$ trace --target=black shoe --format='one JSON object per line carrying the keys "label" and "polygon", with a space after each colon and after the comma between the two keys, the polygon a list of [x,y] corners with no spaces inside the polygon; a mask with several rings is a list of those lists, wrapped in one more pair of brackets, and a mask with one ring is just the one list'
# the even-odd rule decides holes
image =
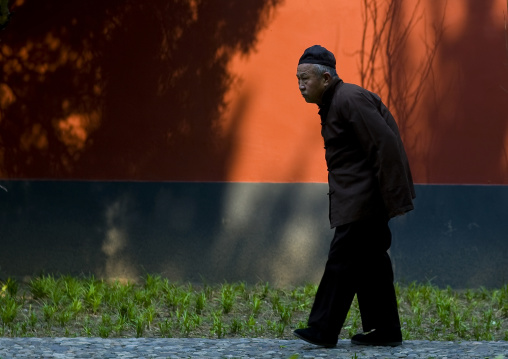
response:
{"label": "black shoe", "polygon": [[351,342],[353,344],[359,345],[376,346],[389,346],[393,347],[398,346],[402,344],[402,335],[399,328],[396,330],[375,330],[366,334],[358,334],[352,337]]}
{"label": "black shoe", "polygon": [[319,346],[330,348],[335,347],[338,341],[338,335],[325,335],[313,327],[303,329],[297,329],[293,332],[295,336],[309,343]]}

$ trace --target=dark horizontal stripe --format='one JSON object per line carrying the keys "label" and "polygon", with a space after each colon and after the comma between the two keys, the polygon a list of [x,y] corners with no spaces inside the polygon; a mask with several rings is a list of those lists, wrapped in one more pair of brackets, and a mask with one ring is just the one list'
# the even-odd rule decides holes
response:
{"label": "dark horizontal stripe", "polygon": [[[0,263],[2,275],[24,276],[47,272],[71,274],[92,273],[98,276],[136,278],[146,272],[159,273],[174,280],[189,281],[268,281],[278,284],[294,284],[320,280],[332,232],[328,224],[327,185],[322,183],[203,183],[135,182],[7,181],[0,183],[6,190],[0,189],[0,236],[1,240]],[[398,281],[431,281],[437,285],[459,287],[498,286],[508,281],[508,222],[505,217],[508,200],[508,186],[417,185],[416,209],[407,215],[393,219],[391,223],[394,238],[391,252]]]}

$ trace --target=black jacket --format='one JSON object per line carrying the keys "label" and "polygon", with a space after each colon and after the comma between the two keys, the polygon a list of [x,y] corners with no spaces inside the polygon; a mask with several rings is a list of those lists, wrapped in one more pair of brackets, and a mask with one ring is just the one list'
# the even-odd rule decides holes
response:
{"label": "black jacket", "polygon": [[377,95],[358,86],[346,83],[339,79],[335,79],[323,95],[319,113],[321,117],[322,131],[326,151],[325,156],[329,173],[328,178],[330,207],[329,212],[331,228],[376,215],[382,215],[390,218],[412,210],[415,193],[408,161],[396,122],[389,111]]}

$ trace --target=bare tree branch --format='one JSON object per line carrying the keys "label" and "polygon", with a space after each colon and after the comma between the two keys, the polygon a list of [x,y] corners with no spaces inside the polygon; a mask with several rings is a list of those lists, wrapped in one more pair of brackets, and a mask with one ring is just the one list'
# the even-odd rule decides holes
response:
{"label": "bare tree branch", "polygon": [[[433,78],[433,64],[444,33],[444,13],[439,23],[433,26],[433,41],[428,41],[426,32],[422,40],[425,48],[425,54],[415,70],[409,69],[406,65],[408,58],[407,48],[412,33],[418,23],[425,19],[421,10],[421,1],[418,0],[408,20],[404,21],[402,0],[388,0],[384,13],[380,15],[376,0],[363,0],[363,29],[360,56],[360,74],[362,86],[381,95],[388,107],[393,109],[397,116],[398,121],[402,134],[411,126],[411,119],[417,106],[429,83]],[[381,62],[381,78],[377,74],[378,66]],[[373,38],[368,49],[367,45],[369,36]]]}

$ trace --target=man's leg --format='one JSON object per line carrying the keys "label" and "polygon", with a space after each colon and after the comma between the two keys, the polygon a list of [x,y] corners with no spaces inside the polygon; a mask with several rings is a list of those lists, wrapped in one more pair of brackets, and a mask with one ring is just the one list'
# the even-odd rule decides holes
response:
{"label": "man's leg", "polygon": [[351,230],[353,226],[348,224],[336,228],[334,237],[331,244],[328,258],[322,278],[318,288],[313,306],[309,317],[308,328],[295,330],[294,334],[298,337],[312,344],[328,347],[332,347],[336,345],[339,334],[348,312],[356,291],[355,288],[353,272],[354,264],[346,254],[348,246],[349,238],[354,230]]}
{"label": "man's leg", "polygon": [[355,294],[355,284],[352,280],[352,267],[351,263],[343,263],[329,259],[326,265],[325,270],[317,291],[312,309],[309,316],[308,325],[324,332],[338,336],[345,320]]}
{"label": "man's leg", "polygon": [[370,259],[370,264],[367,266],[372,268],[365,276],[365,280],[361,282],[358,288],[357,295],[362,320],[363,330],[366,332],[376,329],[395,329],[400,330],[400,324],[395,291],[393,283],[393,272],[390,258],[386,252],[376,257]]}
{"label": "man's leg", "polygon": [[376,241],[371,243],[365,243],[367,247],[373,249],[362,259],[362,274],[358,283],[357,294],[364,332],[375,330],[377,331],[367,335],[360,334],[354,337],[352,341],[357,344],[380,345],[398,345],[402,342],[396,296],[393,281],[394,277],[391,261],[387,251],[391,243],[391,233],[388,226],[388,221],[373,221],[369,227],[371,234],[365,237],[367,241]]}
{"label": "man's leg", "polygon": [[355,276],[358,266],[357,261],[352,258],[352,253],[358,232],[358,226],[354,223],[336,227],[334,238],[330,246],[329,254],[324,273],[318,288],[313,306],[308,321],[308,325],[324,332],[338,336],[345,320],[353,299],[356,292],[356,280]]}

